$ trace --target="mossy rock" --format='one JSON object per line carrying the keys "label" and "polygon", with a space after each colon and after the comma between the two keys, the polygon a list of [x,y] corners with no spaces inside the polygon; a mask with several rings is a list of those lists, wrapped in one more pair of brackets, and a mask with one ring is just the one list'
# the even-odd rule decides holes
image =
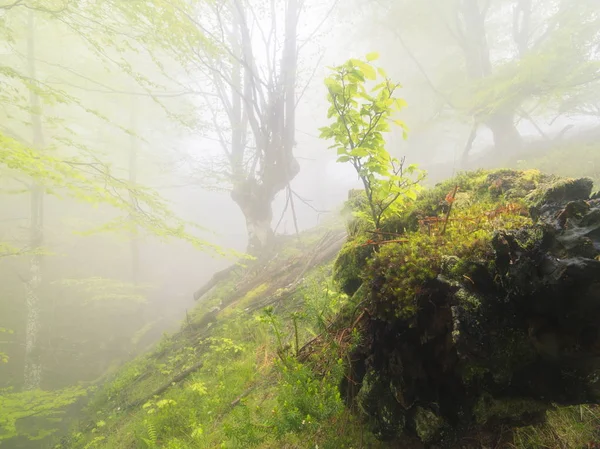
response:
{"label": "mossy rock", "polygon": [[341,290],[349,296],[351,296],[356,292],[363,282],[361,275],[369,258],[375,252],[375,247],[372,243],[372,234],[368,233],[370,226],[368,222],[361,213],[365,211],[368,206],[367,199],[364,190],[355,189],[349,191],[347,200],[343,209],[343,213],[346,217],[346,225],[348,233],[348,240],[339,253],[334,264],[333,273],[333,279],[339,285]]}
{"label": "mossy rock", "polygon": [[545,204],[553,204],[581,200],[586,200],[590,199],[595,181],[589,178],[572,179],[556,178],[551,182],[547,183],[534,191],[528,198],[532,203],[532,205],[538,207]]}
{"label": "mossy rock", "polygon": [[370,419],[372,427],[373,433],[383,440],[388,440],[393,438],[404,431],[405,422],[403,410],[400,405],[391,392],[388,384],[372,371],[369,371],[362,380],[362,387],[356,400],[360,410],[368,417],[375,419]]}
{"label": "mossy rock", "polygon": [[416,407],[414,417],[415,431],[420,440],[425,443],[429,443],[433,441],[438,437],[439,437],[442,431],[447,424],[445,420],[432,411],[428,409],[418,406],[420,407]]}
{"label": "mossy rock", "polygon": [[363,235],[359,235],[345,244],[339,253],[333,267],[333,278],[343,292],[351,297],[359,288],[363,282],[362,275],[368,260],[374,253],[375,246],[370,244],[370,239]]}
{"label": "mossy rock", "polygon": [[[600,366],[594,361],[600,338],[600,201],[590,199],[592,183],[589,179],[563,179],[534,171],[495,170],[464,173],[422,194],[411,208],[389,226],[402,228],[402,237],[391,243],[379,242],[377,252],[358,261],[346,254],[346,260],[355,264],[346,279],[362,279],[369,319],[364,323],[362,345],[351,354],[355,370],[368,373],[357,396],[362,409],[388,439],[409,429],[425,444],[439,443],[446,423],[452,423],[452,433],[484,426],[523,425],[542,419],[554,403],[566,405],[600,401]],[[423,226],[423,217],[432,217],[442,224],[436,228]],[[459,195],[453,198],[451,211],[448,196],[458,186]],[[392,398],[396,404],[382,402],[381,396]],[[339,258],[340,272],[345,261]]]}

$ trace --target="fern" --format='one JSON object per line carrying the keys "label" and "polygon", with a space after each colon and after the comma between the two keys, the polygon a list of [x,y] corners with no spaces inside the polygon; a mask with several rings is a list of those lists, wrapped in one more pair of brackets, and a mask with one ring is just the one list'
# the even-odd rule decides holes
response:
{"label": "fern", "polygon": [[90,449],[96,447],[98,443],[99,443],[106,439],[105,438],[104,436],[98,436],[93,439],[85,445],[84,449]]}
{"label": "fern", "polygon": [[145,426],[145,430],[148,437],[142,437],[143,442],[145,443],[148,448],[156,448],[157,446],[158,433],[154,424],[148,420],[144,421]]}

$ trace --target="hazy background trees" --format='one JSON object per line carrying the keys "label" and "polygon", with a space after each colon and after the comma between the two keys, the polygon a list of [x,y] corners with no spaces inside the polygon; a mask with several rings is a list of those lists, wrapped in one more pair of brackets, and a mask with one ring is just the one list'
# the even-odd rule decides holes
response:
{"label": "hazy background trees", "polygon": [[[402,148],[422,160],[431,160],[432,155],[452,162],[452,169],[479,166],[484,162],[474,155],[486,151],[487,163],[510,164],[550,150],[569,141],[578,147],[593,140],[583,134],[598,125],[598,115],[594,91],[598,93],[599,71],[599,15],[597,5],[585,0],[573,2],[522,0],[468,0],[409,2],[378,1],[354,4],[363,12],[361,26],[355,27],[356,35],[368,40],[371,46],[379,47],[390,73],[401,78],[406,87],[405,95],[411,107],[405,112],[412,131],[410,141]],[[587,157],[585,149],[578,148],[578,156]]]}

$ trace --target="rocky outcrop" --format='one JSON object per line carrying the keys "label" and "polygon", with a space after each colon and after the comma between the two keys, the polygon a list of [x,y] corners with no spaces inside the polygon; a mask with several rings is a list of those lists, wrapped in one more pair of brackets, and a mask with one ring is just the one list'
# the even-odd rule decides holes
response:
{"label": "rocky outcrop", "polygon": [[[428,194],[396,224],[395,231],[406,235],[406,242],[387,245],[382,241],[368,263],[362,258],[363,299],[367,314],[362,329],[362,343],[351,355],[351,383],[359,385],[358,393],[350,399],[370,421],[378,436],[387,441],[411,437],[429,447],[453,447],[467,432],[506,425],[526,425],[543,420],[547,410],[555,405],[594,403],[600,399],[600,197],[591,195],[592,180],[562,180],[530,172],[501,171],[466,175],[444,184]],[[438,222],[446,216],[445,194],[456,184],[460,186],[449,230],[443,237],[439,229],[423,228],[423,217],[437,217]],[[341,256],[353,262],[351,247],[346,247]],[[358,277],[349,280],[343,279],[355,291]],[[347,394],[346,381],[341,388]]]}

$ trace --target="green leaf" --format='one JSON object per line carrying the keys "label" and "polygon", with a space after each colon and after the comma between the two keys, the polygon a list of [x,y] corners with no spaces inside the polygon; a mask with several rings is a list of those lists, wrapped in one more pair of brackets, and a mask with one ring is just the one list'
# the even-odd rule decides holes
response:
{"label": "green leaf", "polygon": [[377,75],[375,70],[371,65],[367,64],[362,64],[361,69],[366,79],[373,80],[377,79]]}
{"label": "green leaf", "polygon": [[398,109],[402,109],[407,106],[408,106],[408,104],[405,100],[400,98],[395,98],[397,99],[394,99],[396,106]]}
{"label": "green leaf", "polygon": [[380,56],[378,52],[371,52],[366,55],[366,60],[370,62],[374,61],[375,60],[379,59]]}

